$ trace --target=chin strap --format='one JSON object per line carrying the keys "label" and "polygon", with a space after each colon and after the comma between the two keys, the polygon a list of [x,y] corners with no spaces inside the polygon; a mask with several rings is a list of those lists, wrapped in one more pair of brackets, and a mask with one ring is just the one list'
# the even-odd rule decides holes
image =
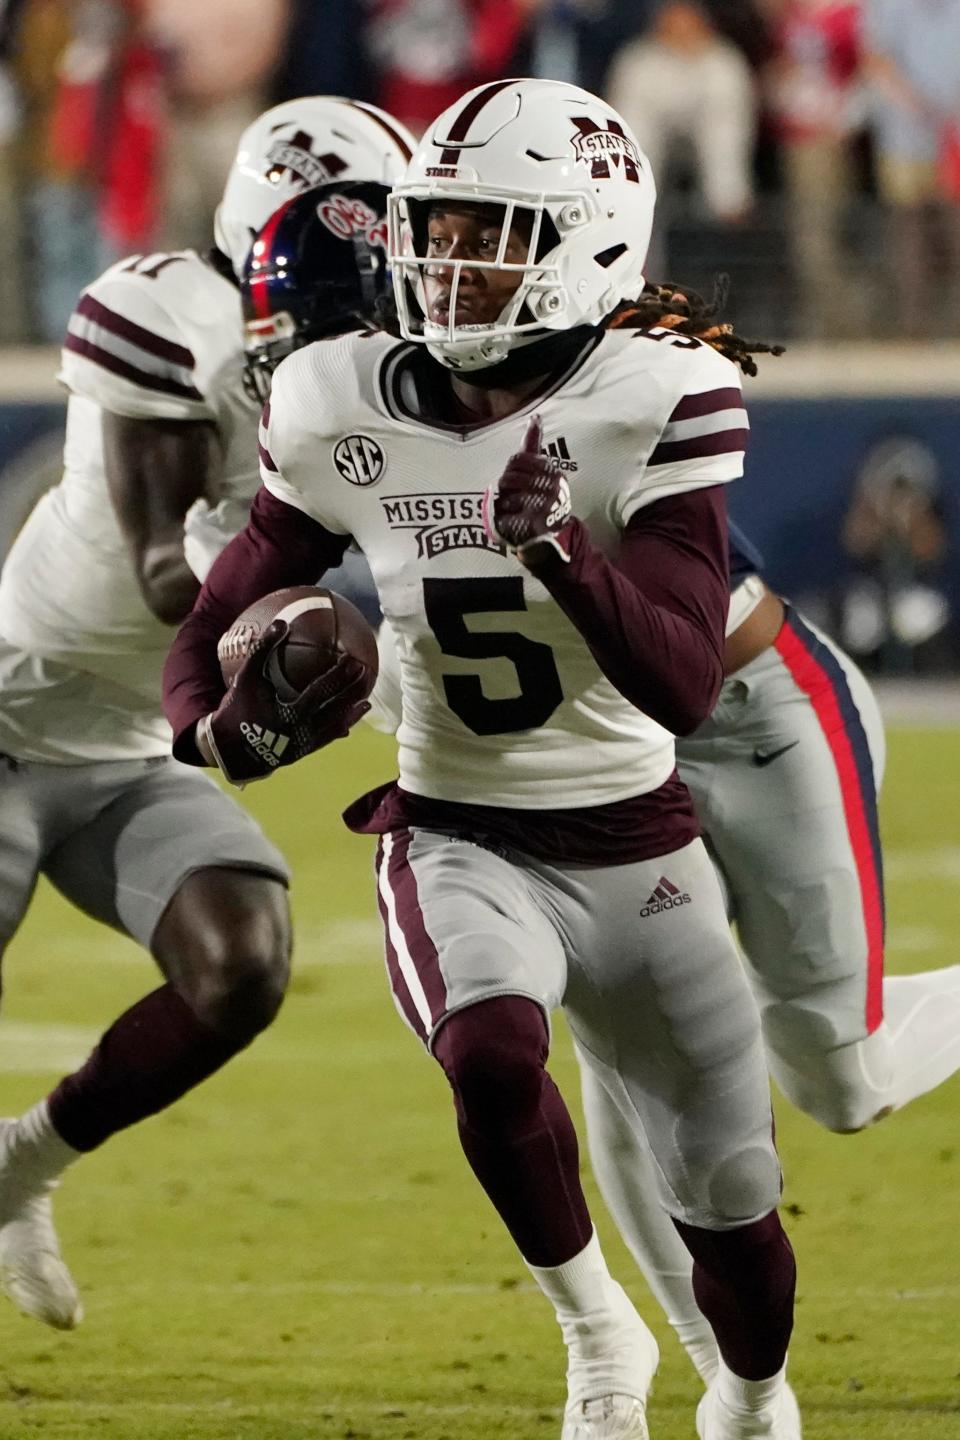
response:
{"label": "chin strap", "polygon": [[596,343],[603,334],[602,327],[583,325],[568,331],[548,332],[531,343],[512,348],[503,360],[496,364],[478,369],[461,371],[447,366],[468,383],[483,389],[500,389],[512,387],[565,368],[575,360],[588,343]]}

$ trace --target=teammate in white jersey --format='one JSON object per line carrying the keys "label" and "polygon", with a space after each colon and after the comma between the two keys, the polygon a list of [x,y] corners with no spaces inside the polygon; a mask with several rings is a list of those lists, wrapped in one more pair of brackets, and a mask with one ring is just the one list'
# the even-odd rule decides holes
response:
{"label": "teammate in white jersey", "polygon": [[[378,890],[394,997],[401,1014],[442,1065],[453,1088],[462,1148],[555,1310],[570,1357],[563,1440],[644,1440],[646,1395],[658,1356],[650,1333],[607,1271],[579,1184],[575,1131],[546,1069],[549,1010],[562,1003],[582,1052],[655,1153],[663,1202],[693,1255],[696,1293],[723,1357],[696,1417],[701,1440],[797,1440],[800,1413],[784,1378],[796,1268],[776,1213],[780,1182],[758,1019],[730,937],[721,893],[675,767],[673,734],[691,732],[710,712],[720,685],[728,592],[724,484],[740,474],[747,427],[736,368],[708,347],[665,329],[618,331],[604,324],[622,299],[639,294],[655,196],[647,162],[620,118],[595,96],[551,81],[501,81],[468,94],[429,129],[393,198],[392,257],[403,344],[381,335],[301,349],[277,370],[262,435],[263,483],[247,528],[218,559],[166,662],[165,703],[182,760],[218,762],[235,782],[264,773],[242,732],[250,719],[284,728],[283,702],[269,693],[264,650],[249,659],[224,699],[215,641],[238,609],[277,586],[311,581],[355,540],[369,560],[385,615],[398,636],[401,672],[400,776],[347,811],[352,829],[379,834]],[[297,759],[324,736],[293,733],[283,758]]]}
{"label": "teammate in white jersey", "polygon": [[214,535],[214,549],[243,524],[257,485],[257,399],[244,391],[242,318],[238,282],[254,234],[281,203],[321,180],[387,182],[402,170],[411,151],[409,137],[383,112],[345,100],[310,96],[270,110],[244,133],[217,217],[218,248],[205,258],[193,252],[133,257],[113,267],[81,296],[66,335],[61,376],[69,392],[63,481],[40,501],[9,555],[0,589],[0,949],[18,927],[41,872],[81,909],[139,940],[158,964],[165,983],[118,1018],[84,1065],[18,1121],[0,1121],[0,1279],[19,1308],[56,1327],[71,1328],[82,1316],[76,1288],[59,1255],[49,1193],[65,1166],[115,1132],[165,1107],[220,1066],[273,1020],[286,986],[290,944],[285,862],[243,811],[207,779],[170,758],[170,732],[160,706],[160,668],[174,625],[188,612],[199,588],[184,555],[184,518],[189,506]]}

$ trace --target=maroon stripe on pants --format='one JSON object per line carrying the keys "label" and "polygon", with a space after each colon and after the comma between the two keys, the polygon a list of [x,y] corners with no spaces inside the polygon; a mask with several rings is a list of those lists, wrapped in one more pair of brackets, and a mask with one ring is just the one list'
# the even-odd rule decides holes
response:
{"label": "maroon stripe on pants", "polygon": [[[392,990],[410,1026],[425,1044],[428,1038],[424,1025],[413,1001],[400,967],[399,960],[389,934],[388,912],[378,884],[377,891],[377,899],[384,930],[385,954],[387,971]],[[383,862],[383,844],[382,839],[378,842],[376,861],[376,871],[378,879]]]}
{"label": "maroon stripe on pants", "polygon": [[434,1024],[445,1014],[447,1006],[447,993],[440,967],[438,952],[425,926],[417,884],[408,856],[412,833],[407,829],[392,832],[393,847],[388,864],[387,881],[394,898],[396,918],[426,997]]}

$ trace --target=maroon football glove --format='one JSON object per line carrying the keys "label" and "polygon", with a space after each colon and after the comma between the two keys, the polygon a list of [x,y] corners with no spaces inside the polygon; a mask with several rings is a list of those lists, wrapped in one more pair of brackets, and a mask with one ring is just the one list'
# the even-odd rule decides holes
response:
{"label": "maroon football glove", "polygon": [[496,485],[487,489],[483,499],[483,523],[488,537],[496,544],[504,544],[524,561],[530,558],[531,547],[545,543],[555,548],[564,560],[569,560],[569,551],[564,542],[564,532],[572,513],[570,492],[566,479],[550,457],[541,453],[542,421],[538,415],[530,420],[521,450],[510,458],[504,471]]}
{"label": "maroon football glove", "polygon": [[345,654],[300,693],[293,689],[281,674],[278,651],[288,629],[285,621],[274,621],[265,631],[256,649],[247,657],[216,710],[197,723],[197,742],[202,754],[207,750],[228,781],[239,786],[271,775],[278,767],[289,765],[339,738],[343,738],[370,708],[364,697],[368,688],[365,668],[360,662]]}

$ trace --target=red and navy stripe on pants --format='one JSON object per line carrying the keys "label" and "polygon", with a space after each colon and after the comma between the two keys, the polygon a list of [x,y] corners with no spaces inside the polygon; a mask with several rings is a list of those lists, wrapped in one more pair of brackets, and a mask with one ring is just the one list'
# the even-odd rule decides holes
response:
{"label": "red and navy stripe on pants", "polygon": [[809,699],[831,750],[840,785],[848,833],[858,875],[868,948],[867,961],[866,1025],[869,1034],[876,1030],[883,1018],[882,986],[885,927],[884,889],[874,770],[868,739],[844,669],[831,651],[788,605],[784,623],[774,645],[796,684]]}

